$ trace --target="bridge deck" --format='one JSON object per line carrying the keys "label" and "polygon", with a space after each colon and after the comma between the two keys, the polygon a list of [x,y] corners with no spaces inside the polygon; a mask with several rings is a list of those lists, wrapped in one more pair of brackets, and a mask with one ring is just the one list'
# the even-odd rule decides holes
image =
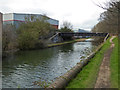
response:
{"label": "bridge deck", "polygon": [[59,33],[59,36],[100,36],[104,37],[109,33]]}

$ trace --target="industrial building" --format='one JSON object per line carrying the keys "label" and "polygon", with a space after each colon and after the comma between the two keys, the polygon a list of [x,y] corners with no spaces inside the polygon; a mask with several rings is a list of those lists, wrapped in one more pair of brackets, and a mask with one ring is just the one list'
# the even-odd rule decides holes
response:
{"label": "industrial building", "polygon": [[[15,25],[16,28],[18,28],[21,22],[25,22],[25,18],[31,18],[29,17],[34,16],[36,18],[40,18],[44,15],[38,14],[28,14],[14,13],[5,13],[7,14],[3,14],[3,24],[5,25],[6,24],[10,24]],[[58,29],[59,23],[59,21],[48,17],[47,22],[51,24],[55,29]]]}

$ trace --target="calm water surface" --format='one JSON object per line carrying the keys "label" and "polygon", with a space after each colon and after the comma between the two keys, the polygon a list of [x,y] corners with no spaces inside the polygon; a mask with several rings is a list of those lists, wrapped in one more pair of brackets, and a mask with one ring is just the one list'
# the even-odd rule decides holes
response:
{"label": "calm water surface", "polygon": [[35,84],[35,82],[46,82],[47,84],[53,81],[58,77],[62,75],[72,68],[72,67],[76,65],[76,63],[80,62],[80,60],[84,58],[94,50],[96,46],[91,43],[93,42],[78,42],[76,43],[63,45],[61,46],[50,48],[40,50],[24,51],[17,52],[16,54],[12,54],[7,58],[3,59],[2,66],[2,70],[3,75],[2,76],[3,88],[19,88],[17,87],[24,88],[38,88],[42,87]]}

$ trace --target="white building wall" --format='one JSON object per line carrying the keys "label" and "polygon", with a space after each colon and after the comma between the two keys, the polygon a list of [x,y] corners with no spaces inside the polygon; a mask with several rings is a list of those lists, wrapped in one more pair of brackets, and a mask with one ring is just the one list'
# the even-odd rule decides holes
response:
{"label": "white building wall", "polygon": [[14,18],[14,17],[13,13],[9,13],[7,14],[3,14],[3,21],[9,20],[13,20]]}
{"label": "white building wall", "polygon": [[[4,23],[8,24],[9,23],[15,24],[19,21],[25,21],[25,17],[30,18],[32,16],[36,17],[34,18],[40,18],[38,19],[42,18],[42,15],[40,14],[28,14],[14,13],[7,13],[9,14],[4,14],[3,17],[3,21],[6,21]],[[52,25],[57,25],[58,26],[59,25],[59,21],[54,19],[49,18],[49,19],[46,21]],[[6,22],[7,21],[9,22]],[[17,26],[18,26],[18,25],[17,24]]]}
{"label": "white building wall", "polygon": [[14,20],[16,20],[25,21],[25,17],[29,17],[27,15],[23,14],[14,14]]}
{"label": "white building wall", "polygon": [[[34,16],[36,18],[42,18],[42,15],[38,14],[14,14],[14,19],[16,20],[25,21],[25,17],[30,18],[32,16]],[[46,21],[53,25],[58,25],[59,23],[59,21],[54,19],[51,19],[51,18]]]}
{"label": "white building wall", "polygon": [[42,16],[43,15],[31,14],[21,14],[17,13],[19,14],[15,13],[14,14],[14,20],[26,21],[25,20],[26,16],[27,18],[31,18],[31,16],[35,16],[33,17],[38,18]]}

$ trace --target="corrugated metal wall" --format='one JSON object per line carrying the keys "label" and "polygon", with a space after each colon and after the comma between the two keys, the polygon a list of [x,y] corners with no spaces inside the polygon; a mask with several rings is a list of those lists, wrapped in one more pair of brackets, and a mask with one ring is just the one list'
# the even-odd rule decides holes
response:
{"label": "corrugated metal wall", "polygon": [[9,13],[7,14],[3,14],[3,21],[12,20],[14,19],[13,14],[14,13]]}
{"label": "corrugated metal wall", "polygon": [[[7,24],[12,23],[14,25],[18,25],[15,27],[18,27],[19,22],[24,22],[25,21],[25,17],[30,18],[32,16],[34,16],[36,18],[42,18],[42,15],[38,14],[27,14],[13,13],[7,13],[9,14],[4,14],[3,17],[4,24]],[[58,29],[59,23],[59,21],[54,19],[49,18],[47,21],[48,22],[55,28]]]}

